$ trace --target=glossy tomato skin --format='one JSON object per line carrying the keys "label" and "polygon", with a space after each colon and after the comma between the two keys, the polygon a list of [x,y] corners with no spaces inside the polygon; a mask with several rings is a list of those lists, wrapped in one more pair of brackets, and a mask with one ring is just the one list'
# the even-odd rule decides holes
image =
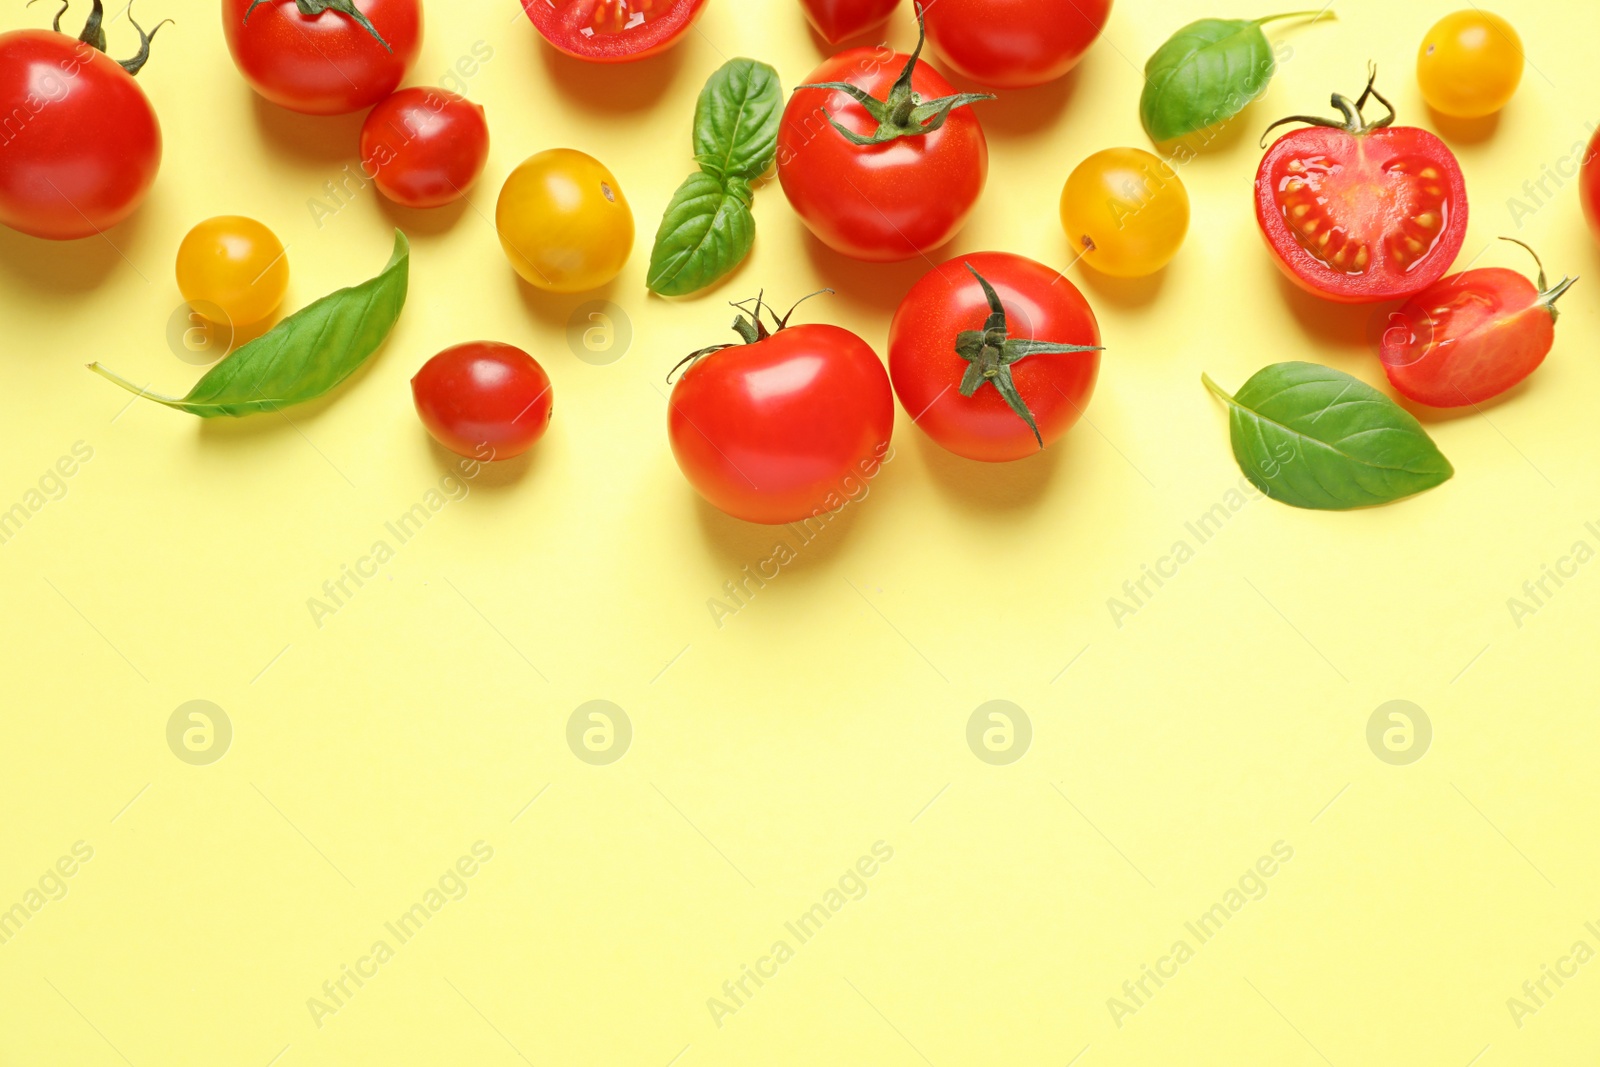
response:
{"label": "glossy tomato skin", "polygon": [[584,61],[600,63],[632,62],[657,55],[678,43],[703,12],[707,0],[521,0],[526,13],[546,41],[565,54]]}
{"label": "glossy tomato skin", "polygon": [[464,195],[481,174],[489,153],[489,132],[483,108],[459,95],[443,89],[404,88],[373,107],[360,134],[360,153],[366,169],[385,198],[409,208],[434,208],[450,203]]}
{"label": "glossy tomato skin", "polygon": [[470,342],[446,349],[429,360],[412,380],[413,395],[418,414],[431,435],[443,446],[460,455],[485,460],[505,460],[527,451],[546,431],[554,409],[551,382],[543,368],[524,350],[499,342]]}
{"label": "glossy tomato skin", "polygon": [[1468,223],[1468,199],[1461,169],[1448,147],[1431,133],[1414,127],[1387,127],[1356,135],[1338,128],[1310,127],[1286,133],[1269,148],[1260,163],[1255,184],[1255,205],[1259,227],[1279,267],[1295,283],[1312,294],[1340,303],[1370,303],[1406,297],[1430,286],[1445,274],[1461,249]]}
{"label": "glossy tomato skin", "polygon": [[163,142],[154,110],[133,77],[102,52],[59,32],[23,30],[0,35],[0,116],[7,116],[0,128],[0,223],[39,238],[69,240],[92,236],[126,219],[142,202],[158,174]]}
{"label": "glossy tomato skin", "polygon": [[1596,240],[1600,242],[1600,131],[1597,131],[1589,142],[1580,168],[1580,199],[1589,228]]}
{"label": "glossy tomato skin", "polygon": [[900,0],[801,0],[806,17],[814,29],[830,44],[836,44],[882,25],[898,6]]}
{"label": "glossy tomato skin", "polygon": [[[982,252],[956,257],[927,272],[910,290],[895,313],[889,335],[889,372],[895,392],[908,415],[941,446],[966,458],[988,462],[1012,461],[1034,454],[1041,447],[1024,421],[1008,406],[998,390],[986,384],[967,397],[957,389],[969,364],[955,351],[958,332],[983,329],[990,311],[983,291],[968,266],[993,285],[1006,311],[1009,337],[1099,347],[1100,335],[1094,314],[1079,290],[1055,270],[1031,259],[1003,252]],[[1010,365],[1013,383],[1036,420],[1045,447],[1060,439],[1078,420],[1091,397],[1099,369],[1099,351],[1031,355]]]}
{"label": "glossy tomato skin", "polygon": [[1113,0],[1072,0],[1067,4],[1048,0],[938,0],[925,7],[926,32],[934,51],[958,74],[986,86],[1009,89],[1025,88],[1054,81],[1070,71],[1101,33],[1109,17]]}
{"label": "glossy tomato skin", "polygon": [[394,92],[419,53],[423,24],[420,0],[356,0],[356,5],[392,49],[391,53],[356,21],[331,9],[314,16],[300,15],[295,0],[268,0],[249,12],[253,0],[221,0],[224,31],[235,64],[251,87],[267,100],[291,110],[312,115],[344,114],[370,107]]}
{"label": "glossy tomato skin", "polygon": [[1480,403],[1511,389],[1538,368],[1553,345],[1555,318],[1531,280],[1513,270],[1483,267],[1446,278],[1411,298],[1391,316],[1379,350],[1386,374],[1397,390],[1408,398],[1434,407],[1457,407]]}
{"label": "glossy tomato skin", "polygon": [[[802,89],[791,94],[780,124],[777,153],[778,177],[789,200],[810,231],[827,246],[849,257],[874,262],[900,261],[918,255],[949,241],[966,221],[985,184],[988,162],[986,139],[970,107],[957,107],[937,131],[870,146],[853,145],[828,124],[829,115],[857,134],[871,135],[877,124],[856,100],[836,90]],[[846,82],[884,100],[909,57],[883,48],[855,48],[830,57],[807,78],[807,83]],[[911,84],[922,101],[953,94],[954,88],[926,63],[918,62]]]}
{"label": "glossy tomato skin", "polygon": [[837,509],[848,498],[858,499],[888,453],[893,423],[893,400],[888,376],[873,349],[857,335],[834,325],[810,324],[788,327],[757,343],[737,345],[707,355],[690,366],[676,382],[669,403],[669,437],[678,465],[695,489],[710,503],[735,518],[768,525],[795,522]]}

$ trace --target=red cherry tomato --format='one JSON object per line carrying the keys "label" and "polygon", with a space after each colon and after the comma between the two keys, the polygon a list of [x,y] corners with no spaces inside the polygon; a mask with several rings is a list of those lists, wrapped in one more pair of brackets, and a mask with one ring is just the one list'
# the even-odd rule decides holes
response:
{"label": "red cherry tomato", "polygon": [[[162,154],[162,139],[156,114],[133,76],[148,57],[149,36],[141,29],[141,54],[124,65],[114,61],[96,47],[59,32],[59,13],[55,31],[23,30],[0,35],[0,193],[0,223],[36,237],[67,240],[92,236],[124,220],[140,205],[155,180]],[[101,25],[102,7],[96,0],[84,35],[92,41]]]}
{"label": "red cherry tomato", "polygon": [[1110,14],[1111,0],[1070,0],[1064,4],[1048,0],[937,0],[926,5],[927,33],[935,52],[958,74],[987,86],[1016,89],[1038,85],[1060,78],[1073,68],[1102,32]]}
{"label": "red cherry tomato", "polygon": [[[968,104],[988,97],[978,94],[960,94],[931,67],[914,57],[879,49],[859,48],[838,53],[813,71],[807,84],[844,83],[874,98],[870,106],[841,89],[801,87],[794,92],[785,108],[778,135],[777,164],[781,185],[800,218],[820,241],[842,254],[863,260],[883,262],[907,259],[948,242],[966,221],[985,183],[988,161],[986,139]],[[831,123],[878,143],[856,144]]]}
{"label": "red cherry tomato", "polygon": [[394,92],[419,53],[422,30],[422,12],[419,0],[355,0],[355,8],[371,27],[331,6],[316,14],[303,14],[296,0],[222,0],[223,29],[235,63],[253,89],[271,102],[297,112],[319,115],[343,114],[369,107]]}
{"label": "red cherry tomato", "polygon": [[[946,449],[970,459],[993,462],[1021,459],[1058,439],[1075,424],[1092,394],[1098,371],[1100,338],[1095,316],[1079,290],[1056,270],[1024,257],[999,251],[959,256],[931,270],[914,285],[896,311],[890,328],[889,368],[894,391],[914,423]],[[1001,310],[998,316],[983,283],[988,283]]]}
{"label": "red cherry tomato", "polygon": [[899,0],[801,0],[807,19],[815,30],[831,45],[864,33],[883,24],[898,6]]}
{"label": "red cherry tomato", "polygon": [[410,208],[433,208],[449,203],[463,196],[482,172],[488,156],[489,133],[483,108],[461,96],[443,89],[408,88],[398,91],[376,106],[368,115],[360,135],[360,155],[380,192],[392,201]]}
{"label": "red cherry tomato", "polygon": [[893,425],[893,400],[888,376],[874,351],[858,336],[834,325],[810,324],[788,327],[772,313],[777,330],[769,333],[759,316],[766,306],[758,303],[753,320],[741,317],[736,325],[746,344],[715,346],[694,355],[671,391],[668,433],[678,466],[699,493],[720,510],[746,521],[770,524],[793,522],[834,511],[848,499],[858,499],[886,456]]}
{"label": "red cherry tomato", "polygon": [[502,461],[524,453],[546,432],[553,411],[552,383],[543,369],[530,355],[515,346],[494,342],[471,342],[446,349],[429,360],[412,380],[413,396],[419,416],[431,435],[443,446],[463,456]]}
{"label": "red cherry tomato", "polygon": [[705,0],[521,0],[525,11],[542,36],[561,52],[585,61],[606,63],[635,61],[660,53],[676,44],[704,10]]}
{"label": "red cherry tomato", "polygon": [[[1258,170],[1254,190],[1259,226],[1280,267],[1299,287],[1338,303],[1369,303],[1405,297],[1429,287],[1446,273],[1462,246],[1468,222],[1467,192],[1460,168],[1449,148],[1432,134],[1418,128],[1389,126],[1395,111],[1370,84],[1355,104],[1335,93],[1335,102],[1345,114],[1343,122],[1301,117],[1282,120],[1318,123],[1284,135],[1267,150]],[[1377,123],[1366,124],[1360,112],[1370,95],[1385,106],[1389,114]]]}
{"label": "red cherry tomato", "polygon": [[1597,131],[1589,142],[1580,168],[1580,198],[1586,219],[1593,236],[1600,242],[1600,130]]}
{"label": "red cherry tomato", "polygon": [[1541,263],[1537,286],[1521,274],[1502,268],[1482,268],[1447,277],[1412,297],[1390,317],[1390,326],[1381,339],[1380,353],[1387,376],[1400,394],[1436,408],[1474,405],[1511,389],[1538,368],[1553,345],[1557,300],[1577,279],[1567,278],[1549,288]]}

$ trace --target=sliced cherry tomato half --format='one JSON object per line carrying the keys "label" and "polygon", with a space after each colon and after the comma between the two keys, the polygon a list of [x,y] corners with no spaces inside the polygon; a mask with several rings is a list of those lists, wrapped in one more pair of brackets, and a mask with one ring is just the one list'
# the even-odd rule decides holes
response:
{"label": "sliced cherry tomato half", "polygon": [[545,39],[560,51],[581,60],[604,63],[628,62],[653,56],[675,45],[704,10],[705,0],[522,0],[525,12]]}
{"label": "sliced cherry tomato half", "polygon": [[[1304,122],[1312,125],[1284,135],[1265,152],[1255,181],[1255,204],[1259,227],[1282,270],[1301,288],[1337,303],[1369,303],[1405,297],[1429,287],[1446,273],[1462,246],[1468,222],[1467,192],[1460,168],[1449,148],[1430,132],[1410,127],[1393,127],[1394,109],[1370,83],[1356,102],[1334,93],[1334,103],[1345,115],[1341,121],[1300,115],[1273,123]],[[1389,110],[1378,122],[1366,123],[1361,110],[1371,97]]]}
{"label": "sliced cherry tomato half", "polygon": [[1477,404],[1509,390],[1538,368],[1553,345],[1557,299],[1578,280],[1568,277],[1550,288],[1540,263],[1537,285],[1521,274],[1502,268],[1482,268],[1452,275],[1416,295],[1392,315],[1379,349],[1387,376],[1398,391],[1410,399],[1435,407],[1455,407]]}

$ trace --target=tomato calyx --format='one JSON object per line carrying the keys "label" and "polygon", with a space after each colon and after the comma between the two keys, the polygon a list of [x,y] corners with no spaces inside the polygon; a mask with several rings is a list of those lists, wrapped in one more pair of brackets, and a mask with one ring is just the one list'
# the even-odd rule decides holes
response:
{"label": "tomato calyx", "polygon": [[993,286],[969,264],[963,264],[983,289],[990,311],[982,329],[959,331],[954,349],[969,365],[963,375],[958,390],[963,397],[972,397],[985,382],[992,384],[1013,411],[1028,425],[1042,450],[1044,446],[1035,418],[1015,386],[1010,369],[1011,365],[1031,355],[1072,353],[1103,350],[1103,346],[1066,344],[1009,337],[1007,316],[999,296]]}
{"label": "tomato calyx", "polygon": [[[1375,130],[1389,127],[1396,119],[1396,112],[1391,102],[1375,89],[1376,63],[1368,63],[1369,80],[1362,94],[1353,102],[1342,94],[1336,92],[1331,95],[1331,104],[1343,114],[1343,121],[1315,116],[1297,115],[1277,120],[1268,126],[1262,135],[1260,146],[1266,148],[1268,133],[1280,126],[1291,123],[1299,123],[1328,128],[1339,129],[1358,137]],[[1372,122],[1367,122],[1362,111],[1369,99],[1374,99],[1387,110],[1387,116]]]}
{"label": "tomato calyx", "polygon": [[[130,76],[138,74],[150,57],[150,43],[158,31],[173,19],[164,19],[148,32],[131,16],[131,0],[128,10],[129,21],[140,35],[139,51],[129,60],[115,60]],[[92,8],[84,27],[77,40],[103,53],[107,52],[107,41],[103,26],[103,9],[102,0],[92,0]],[[61,19],[70,6],[70,0],[63,0],[52,21],[52,30],[62,34]],[[28,0],[29,7],[35,0]]]}
{"label": "tomato calyx", "polygon": [[920,35],[917,44],[885,99],[881,100],[857,86],[844,82],[825,82],[799,85],[793,90],[820,89],[844,92],[858,102],[878,125],[871,135],[863,136],[845,127],[830,115],[828,119],[833,128],[848,141],[859,146],[880,145],[903,137],[922,136],[941,128],[955,108],[995,98],[993,93],[958,93],[923,102],[913,90],[912,80],[925,40],[923,9],[920,3],[915,6]]}
{"label": "tomato calyx", "polygon": [[1565,276],[1554,286],[1549,286],[1545,269],[1539,256],[1530,246],[1515,238],[1501,237],[1500,239],[1518,245],[1526,250],[1534,258],[1539,271],[1536,283],[1539,292],[1536,304],[1546,309],[1554,320],[1559,319],[1559,310],[1555,305],[1557,300],[1580,279],[1575,276]]}
{"label": "tomato calyx", "polygon": [[[825,288],[799,298],[781,318],[772,307],[764,302],[764,290],[758,292],[758,296],[737,302],[730,301],[729,305],[741,312],[731,326],[740,336],[743,344],[756,344],[787,328],[790,319],[798,306],[813,297],[824,294],[833,294],[836,290]],[[737,347],[738,341],[708,346],[690,353],[669,370],[666,380],[670,385],[675,374],[705,357],[728,348]],[[775,327],[769,330],[761,316],[763,309],[771,318]]]}
{"label": "tomato calyx", "polygon": [[[393,55],[393,50],[365,15],[355,7],[354,0],[296,0],[297,9],[301,15],[312,17],[318,16],[329,10],[347,17],[362,27],[389,52]],[[242,21],[247,23],[251,14],[260,4],[269,2],[269,0],[254,0],[246,10]],[[99,0],[95,0],[98,7]]]}

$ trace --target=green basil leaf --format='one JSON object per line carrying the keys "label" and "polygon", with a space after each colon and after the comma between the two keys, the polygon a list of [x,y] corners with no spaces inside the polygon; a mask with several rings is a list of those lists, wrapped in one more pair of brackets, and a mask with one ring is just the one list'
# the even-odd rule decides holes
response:
{"label": "green basil leaf", "polygon": [[1145,66],[1146,81],[1140,100],[1141,121],[1150,137],[1159,143],[1214,126],[1232,117],[1264,92],[1277,67],[1273,51],[1261,27],[1264,22],[1297,15],[1279,15],[1257,20],[1201,19],[1182,28],[1152,55]]}
{"label": "green basil leaf", "polygon": [[754,219],[749,208],[751,195],[748,185],[740,178],[729,178],[726,185],[716,177],[702,172],[689,176],[675,192],[665,212],[653,245],[646,283],[650,290],[665,296],[681,296],[709,286],[736,267],[748,253],[754,241]]}
{"label": "green basil leaf", "polygon": [[407,298],[410,248],[406,236],[397,229],[392,256],[382,272],[367,282],[331,293],[279,322],[269,331],[235,351],[211,368],[182,399],[151,394],[95,363],[88,368],[128,390],[148,399],[201,417],[238,416],[270,411],[311,400],[332,390],[358,369],[389,335]]}
{"label": "green basil leaf", "polygon": [[1388,397],[1344,372],[1305,362],[1284,362],[1262,368],[1232,397],[1203,374],[1205,386],[1229,405],[1232,450],[1244,474],[1265,494],[1294,507],[1341,510],[1387,503],[1434,487],[1449,479],[1455,471],[1416,419]]}
{"label": "green basil leaf", "polygon": [[783,102],[778,75],[773,67],[750,59],[738,58],[728,61],[713,74],[702,89],[696,105],[693,137],[696,162],[708,173],[720,177],[739,177],[751,182],[766,172],[773,163]]}

